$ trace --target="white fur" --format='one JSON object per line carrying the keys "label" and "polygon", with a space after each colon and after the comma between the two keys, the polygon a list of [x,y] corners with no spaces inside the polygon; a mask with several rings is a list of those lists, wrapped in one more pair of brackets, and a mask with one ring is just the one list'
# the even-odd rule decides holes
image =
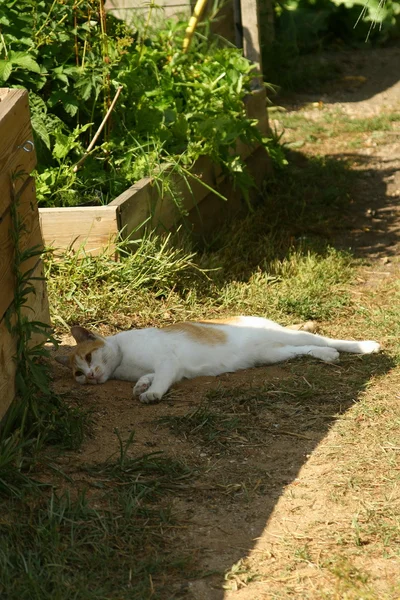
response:
{"label": "white fur", "polygon": [[[256,317],[239,317],[236,321],[228,324],[196,324],[197,327],[209,327],[216,328],[226,334],[226,342],[212,344],[196,340],[183,330],[166,330],[153,328],[125,331],[104,339],[104,345],[93,351],[90,366],[80,363],[78,368],[87,376],[86,370],[92,372],[90,383],[101,383],[111,378],[122,380],[137,381],[133,393],[139,397],[142,402],[147,403],[160,400],[172,384],[184,378],[191,378],[203,375],[216,375],[265,364],[272,364],[303,355],[309,355],[327,362],[335,362],[339,356],[339,351],[367,354],[379,351],[380,345],[373,341],[355,341],[335,340],[303,331],[287,329],[269,320]],[[95,335],[88,332],[92,340]],[[93,380],[93,372],[97,376]]]}

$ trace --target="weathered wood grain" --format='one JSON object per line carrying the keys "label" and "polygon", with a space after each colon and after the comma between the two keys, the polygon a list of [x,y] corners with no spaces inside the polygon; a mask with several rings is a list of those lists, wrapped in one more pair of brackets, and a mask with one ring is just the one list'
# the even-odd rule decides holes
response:
{"label": "weathered wood grain", "polygon": [[[132,186],[108,205],[118,208],[118,225],[123,235],[136,239],[142,234],[143,226],[160,231],[168,231],[181,215],[178,204],[187,212],[197,205],[217,184],[217,177],[220,173],[210,159],[202,156],[190,171],[194,174],[186,179],[170,170],[168,184],[172,192],[163,193],[156,180],[149,178],[144,178]],[[168,166],[164,166],[164,173],[168,171]]]}
{"label": "weathered wood grain", "polygon": [[[36,265],[32,273],[32,277],[35,278],[35,293],[33,293],[28,296],[26,306],[22,308],[22,314],[26,316],[30,321],[35,320],[50,326],[49,307],[46,282],[44,275],[44,269],[42,260],[39,260]],[[36,333],[31,336],[30,345],[32,346],[44,341],[48,337]]]}
{"label": "weathered wood grain", "polygon": [[0,418],[1,420],[9,407],[15,396],[15,379],[16,365],[14,359],[17,344],[16,339],[12,337],[7,328],[5,323],[5,319],[0,320]]}
{"label": "weathered wood grain", "polygon": [[[15,246],[12,234],[13,226],[11,215],[11,202],[17,202],[19,217],[23,226],[18,238],[18,246],[22,251],[36,246],[43,247],[35,191],[34,181],[30,174],[36,164],[36,155],[32,139],[27,92],[22,90],[0,89],[0,420],[4,415],[15,397],[15,376],[16,368],[15,357],[17,340],[7,329],[4,314],[14,301],[16,284],[13,268],[15,256]],[[30,294],[23,312],[28,318],[50,324],[45,282],[39,279],[33,283],[37,294]],[[43,273],[42,261],[36,256],[22,263],[23,272],[34,268],[33,277],[40,277]],[[33,345],[39,341],[37,336],[31,339]]]}
{"label": "weathered wood grain", "polygon": [[[5,318],[0,321],[0,420],[2,419],[15,397],[15,382],[16,364],[15,360],[17,345],[17,341],[15,337],[11,335],[6,325]],[[42,322],[49,323],[49,310],[45,280],[38,280],[35,282],[36,294],[30,294],[27,299],[27,305],[21,312],[31,320],[37,320]],[[43,266],[41,260],[39,260],[32,275],[34,277],[43,277]],[[31,339],[31,346],[43,341],[43,336],[34,333]],[[13,318],[10,321],[15,322]]]}
{"label": "weathered wood grain", "polygon": [[246,0],[241,2],[241,16],[243,35],[243,48],[244,56],[257,66],[258,73],[262,73],[261,54],[261,49],[259,31],[259,21],[258,0]]}
{"label": "weathered wood grain", "polygon": [[[106,0],[105,7],[106,11],[110,12],[113,16],[125,20],[128,24],[134,19],[146,17],[146,19],[150,9],[149,2],[143,2],[143,0]],[[190,0],[157,0],[156,4],[156,8],[152,10],[151,17],[151,23],[153,27],[163,20],[170,18],[179,14],[187,18],[191,15],[191,4]]]}
{"label": "weathered wood grain", "polygon": [[115,206],[108,205],[100,207],[76,207],[54,208],[39,208],[40,225],[45,245],[59,249],[77,249],[84,245],[85,251],[94,255],[99,254],[104,248],[114,249],[113,242],[118,233],[117,216],[117,210]]}
{"label": "weathered wood grain", "polygon": [[0,88],[0,95],[0,219],[8,207],[10,200],[10,175],[18,170],[26,174],[15,182],[17,190],[22,185],[25,179],[32,171],[36,164],[36,154],[32,144],[33,140],[29,114],[28,94],[25,90],[6,89]]}
{"label": "weathered wood grain", "polygon": [[[11,235],[12,223],[10,211],[8,209],[0,223],[0,319],[13,300],[14,294],[15,280],[13,272],[14,254],[14,243]],[[20,197],[18,211],[23,224],[24,229],[19,239],[19,244],[21,251],[35,246],[41,246],[42,242],[37,207],[35,199],[35,190],[33,178],[29,178]],[[22,264],[23,271],[26,271],[34,266],[38,259],[36,256]]]}

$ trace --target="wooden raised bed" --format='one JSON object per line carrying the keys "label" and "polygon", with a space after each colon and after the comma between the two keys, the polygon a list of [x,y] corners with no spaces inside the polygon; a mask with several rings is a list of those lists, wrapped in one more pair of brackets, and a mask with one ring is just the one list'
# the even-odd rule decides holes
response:
{"label": "wooden raised bed", "polygon": [[[15,360],[17,340],[9,333],[4,316],[14,300],[16,282],[13,270],[14,254],[14,246],[11,233],[12,225],[10,210],[11,203],[17,194],[19,198],[18,210],[25,227],[19,243],[22,250],[42,244],[34,181],[29,175],[36,165],[36,156],[33,145],[29,111],[28,96],[26,91],[10,89],[0,89],[0,420],[4,415],[15,396],[15,381],[16,365]],[[50,322],[45,282],[41,279],[34,282],[36,293],[29,297],[25,313],[28,318],[46,323]],[[33,277],[43,276],[42,262],[37,256],[23,263],[24,272],[34,267]],[[14,190],[12,190],[12,181],[18,171],[20,175],[14,182]]]}
{"label": "wooden raised bed", "polygon": [[[84,247],[86,252],[94,254],[101,252],[107,246],[113,251],[113,241],[121,231],[124,236],[141,237],[140,225],[146,221],[147,228],[170,230],[181,216],[173,200],[168,194],[161,198],[156,182],[150,178],[144,178],[129,188],[107,205],[101,207],[39,208],[41,228],[45,245],[62,249]],[[195,179],[190,180],[190,191],[182,178],[174,176],[174,186],[188,215],[186,219],[188,225],[195,231],[205,232],[239,208],[240,204],[239,194],[225,181],[220,170],[208,158],[202,157],[194,166],[192,170],[209,188],[216,189],[229,199],[228,205]],[[243,34],[243,54],[252,61],[261,74],[260,45],[259,41],[257,0],[242,1],[240,18]],[[265,89],[260,85],[245,101],[247,116],[258,120],[260,130],[265,136],[268,131]],[[246,147],[242,144],[238,144],[237,151],[246,162],[257,183],[261,182],[268,167],[268,157],[265,150]],[[225,18],[218,25],[219,29],[223,23],[223,34],[230,39],[235,40],[234,5],[229,1],[224,12]],[[108,6],[137,6],[137,0],[113,0]],[[166,6],[172,5],[171,0],[162,0]],[[255,87],[260,83],[255,79]]]}
{"label": "wooden raised bed", "polygon": [[[156,184],[152,178],[146,177],[137,182],[106,206],[94,207],[39,208],[40,222],[45,245],[60,249],[75,248],[84,245],[86,252],[96,254],[106,247],[113,249],[113,241],[121,231],[125,237],[136,231],[131,237],[139,237],[141,233],[139,226],[146,221],[146,227],[170,230],[179,218],[180,214],[172,198],[168,194],[161,198]],[[190,179],[190,190],[182,178],[174,176],[174,188],[179,194],[185,210],[189,213],[188,221],[193,227],[202,211],[200,204],[207,199],[226,214],[227,205],[207,188],[223,190],[224,195],[234,196],[233,190],[225,186],[221,171],[206,157],[202,157],[196,163],[192,171],[207,187],[195,179]],[[264,90],[259,90],[247,98],[247,114],[252,118],[257,118],[262,132],[267,133],[268,126],[265,106],[266,102]],[[254,175],[259,178],[267,166],[268,158],[265,151],[258,152],[258,158],[254,163],[253,156],[255,149],[240,144],[238,151],[242,158],[246,159],[251,169],[253,161]]]}

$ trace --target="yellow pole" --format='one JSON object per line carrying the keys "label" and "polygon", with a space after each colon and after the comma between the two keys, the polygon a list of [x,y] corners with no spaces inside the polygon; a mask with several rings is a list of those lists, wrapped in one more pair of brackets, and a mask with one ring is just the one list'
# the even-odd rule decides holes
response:
{"label": "yellow pole", "polygon": [[185,54],[188,50],[195,30],[204,10],[208,0],[197,0],[193,13],[189,21],[188,26],[186,29],[186,34],[183,43],[183,51]]}

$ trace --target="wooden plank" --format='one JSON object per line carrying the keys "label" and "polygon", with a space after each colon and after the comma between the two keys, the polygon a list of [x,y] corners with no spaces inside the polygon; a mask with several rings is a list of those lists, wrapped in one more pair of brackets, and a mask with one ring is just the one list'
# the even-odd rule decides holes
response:
{"label": "wooden plank", "polygon": [[[1,88],[0,93],[0,192],[0,217],[2,217],[10,202],[10,174],[17,170],[22,170],[29,176],[36,164],[36,153],[34,152],[32,132],[30,123],[28,95],[25,90],[7,89]],[[23,182],[24,178],[16,184],[17,190]]]}
{"label": "wooden plank", "polygon": [[[232,0],[225,0],[221,2],[217,16],[217,18],[211,22],[211,33],[222,37],[232,43],[240,47],[238,43],[240,35],[240,31],[238,29],[237,23],[235,23],[235,15],[234,4]],[[208,11],[212,10],[213,0],[209,0],[207,8]]]}
{"label": "wooden plank", "polygon": [[103,249],[108,248],[113,252],[115,248],[114,241],[118,233],[117,210],[115,206],[108,205],[100,207],[76,207],[54,208],[39,208],[40,225],[45,246],[63,250],[72,249],[76,250],[84,245],[87,252],[97,256]]}
{"label": "wooden plank", "polygon": [[[240,214],[248,214],[248,207],[241,193],[238,189],[233,189],[231,182],[227,177],[219,184],[219,191],[224,195],[229,197],[229,202],[225,203],[212,193],[208,194],[196,208],[190,212],[187,218],[187,223],[195,237],[197,237],[202,241],[210,235],[215,235],[215,231],[226,223],[227,219],[231,219]],[[245,160],[250,173],[253,176],[256,186],[249,192],[250,200],[254,200],[259,194],[259,187],[267,174],[271,173],[272,167],[269,157],[264,147],[260,146]]]}
{"label": "wooden plank", "polygon": [[[116,207],[118,211],[118,221],[120,230],[127,236],[136,239],[142,235],[144,223],[148,229],[169,230],[180,217],[181,213],[177,205],[178,201],[184,210],[188,212],[200,202],[217,184],[217,176],[221,173],[208,157],[201,157],[191,170],[195,177],[188,177],[187,183],[184,178],[171,171],[169,184],[172,188],[176,199],[168,192],[164,196],[153,178],[144,178],[132,186],[108,205]],[[164,172],[168,171],[168,165],[164,165]]]}
{"label": "wooden plank", "polygon": [[8,331],[4,319],[2,319],[0,323],[0,418],[1,420],[9,407],[15,396],[15,379],[16,365],[13,357],[15,356],[17,343]]}
{"label": "wooden plank", "polygon": [[162,198],[158,196],[156,204],[153,208],[151,224],[153,228],[169,231],[177,221],[181,218],[182,213],[178,207],[178,202],[185,211],[188,212],[198,205],[204,197],[210,193],[210,188],[214,189],[218,187],[218,181],[222,174],[221,168],[216,165],[207,157],[200,157],[190,170],[192,176],[183,177],[175,173],[171,173],[169,184],[173,192],[165,194]]}
{"label": "wooden plank", "polygon": [[[15,382],[16,364],[14,358],[16,356],[17,340],[10,334],[3,318],[0,322],[0,420],[2,419],[15,397]],[[30,320],[36,320],[50,324],[49,311],[45,280],[35,282],[36,294],[30,294],[27,300],[27,306],[21,311]],[[33,273],[34,277],[43,277],[43,268],[42,261],[39,261]],[[31,339],[31,344],[34,345],[44,340],[42,335],[34,334]]]}
{"label": "wooden plank", "polygon": [[[189,19],[195,4],[195,0],[157,0],[155,7],[153,7],[150,16],[150,22],[152,27],[161,26],[165,19],[178,18]],[[123,20],[129,23],[134,19],[146,17],[149,13],[150,6],[148,1],[140,0],[107,0],[105,4],[105,10],[114,16]],[[213,34],[217,34],[235,44],[235,29],[233,7],[232,0],[224,0],[219,9],[217,17],[211,23],[211,30]],[[206,9],[208,13],[213,6],[213,0],[209,0]]]}
{"label": "wooden plank", "polygon": [[[253,91],[252,93],[247,95],[244,100],[247,118],[258,120],[258,128],[262,134],[262,135],[267,136],[270,132],[268,120],[267,105],[267,100],[265,87],[263,87]],[[249,147],[247,146],[240,151],[242,158],[245,159],[254,151],[254,148],[249,151]]]}
{"label": "wooden plank", "polygon": [[259,73],[262,74],[261,51],[259,28],[259,21],[258,0],[242,0],[241,5],[241,16],[243,35],[243,51],[245,57],[256,65]]}
{"label": "wooden plank", "polygon": [[[165,164],[161,168],[165,172],[171,169],[169,182],[173,190],[173,194],[167,193],[162,197],[161,182],[149,177],[140,180],[125,191],[105,207],[51,208],[39,208],[42,233],[46,246],[54,246],[60,249],[76,248],[85,243],[85,251],[92,254],[97,254],[108,244],[112,252],[115,248],[110,242],[119,230],[125,238],[129,236],[133,239],[138,239],[143,233],[143,226],[161,231],[170,229],[181,218],[181,214],[173,197],[174,193],[185,211],[189,212],[210,194],[210,189],[217,189],[225,177],[220,168],[207,157],[201,157],[195,164],[191,171],[195,177],[188,176],[187,180],[174,172],[171,167]],[[263,133],[267,133],[268,124],[265,111],[265,95],[263,90],[257,90],[251,95],[247,110],[250,118],[258,118]],[[256,149],[239,142],[236,151],[246,160]],[[215,193],[213,198],[218,199]]]}
{"label": "wooden plank", "polygon": [[[138,16],[145,17],[149,14],[150,7],[148,1],[140,0],[107,0],[105,4],[105,10],[111,13],[112,15],[129,23]],[[164,20],[181,14],[185,17],[189,17],[191,13],[191,4],[190,0],[157,0],[151,14],[151,25],[154,26]]]}
{"label": "wooden plank", "polygon": [[[14,287],[15,283],[13,271],[14,251],[14,244],[11,236],[12,222],[9,208],[0,222],[0,319],[14,298]],[[21,250],[27,249],[37,245],[42,245],[42,241],[39,224],[38,213],[35,197],[35,188],[33,178],[29,178],[19,199],[19,206],[18,211],[24,226],[24,230],[21,234],[19,242]],[[38,257],[34,257],[23,264],[24,271],[30,269],[36,264]]]}
{"label": "wooden plank", "polygon": [[[23,251],[36,246],[43,247],[40,230],[34,180],[29,174],[36,165],[36,153],[33,145],[29,114],[28,96],[26,91],[5,89],[0,89],[0,420],[4,415],[15,397],[15,377],[16,365],[14,360],[17,342],[9,332],[5,323],[4,314],[15,298],[15,277],[13,271],[15,250],[12,234],[11,203],[18,193],[18,213],[23,226],[18,239],[19,248]],[[50,322],[45,280],[33,281],[36,294],[30,294],[22,311],[29,319],[39,320],[46,323]],[[21,266],[24,271],[35,268],[32,277],[40,277],[43,273],[42,261],[36,256],[24,262]],[[39,339],[36,334],[31,340],[32,344],[38,343]],[[16,172],[22,173],[13,183]]]}
{"label": "wooden plank", "polygon": [[130,237],[133,239],[138,239],[143,231],[142,225],[147,221],[151,212],[151,208],[156,200],[156,189],[153,184],[151,178],[147,177],[142,179],[124,192],[110,203],[110,206],[114,206],[117,212],[118,224],[119,229],[123,237]]}

